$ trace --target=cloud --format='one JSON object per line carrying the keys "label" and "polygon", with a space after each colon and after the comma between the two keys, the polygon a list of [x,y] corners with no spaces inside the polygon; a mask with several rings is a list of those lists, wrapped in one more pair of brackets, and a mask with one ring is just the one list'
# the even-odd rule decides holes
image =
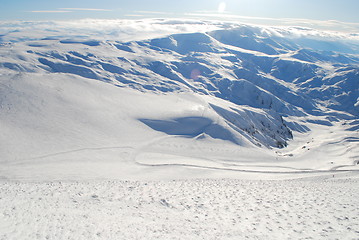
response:
{"label": "cloud", "polygon": [[162,15],[173,15],[174,13],[169,12],[165,12],[149,11],[134,11],[135,13],[146,14]]}
{"label": "cloud", "polygon": [[147,17],[145,15],[135,14],[126,14],[123,16],[128,17]]}
{"label": "cloud", "polygon": [[88,38],[103,41],[111,40],[118,41],[134,41],[167,36],[171,34],[181,33],[206,32],[220,29],[220,26],[203,21],[199,21],[191,19],[178,19],[174,18],[160,19],[149,18],[137,19],[130,18],[124,19],[82,19],[74,21],[67,20],[39,21],[0,21],[0,33],[5,35],[1,38],[6,42],[18,42],[24,39],[31,39],[35,40],[42,39],[47,36],[54,38],[84,38]]}
{"label": "cloud", "polygon": [[77,11],[111,11],[113,10],[106,9],[102,9],[84,8],[59,8],[55,10],[39,10],[27,11],[25,12],[36,13],[69,13]]}
{"label": "cloud", "polygon": [[38,13],[68,13],[73,11],[63,10],[35,10],[33,11],[27,11],[25,12]]}
{"label": "cloud", "polygon": [[244,16],[226,13],[218,13],[207,11],[198,12],[186,13],[183,15],[197,18],[211,20],[221,20],[228,21],[239,22],[250,24],[254,24],[270,26],[294,26],[312,28],[320,30],[330,31],[334,31],[350,33],[355,33],[359,32],[359,23],[342,22],[334,20],[317,20],[307,19],[285,18],[280,18],[258,17]]}
{"label": "cloud", "polygon": [[[257,27],[263,31],[280,36],[297,38],[303,37],[313,39],[335,41],[339,40],[359,44],[359,36],[358,31],[354,32],[342,32],[318,30],[312,27],[306,27],[293,25],[285,26],[278,26],[274,24],[267,26],[255,24],[244,23],[244,18],[239,20],[238,17],[235,21],[221,20],[207,20],[190,18],[186,19],[182,18],[147,18],[138,14],[134,14],[136,19],[132,19],[130,14],[127,19],[83,19],[75,21],[66,20],[60,21],[0,21],[0,34],[3,34],[2,41],[9,42],[14,42],[23,41],[23,39],[41,39],[47,36],[54,38],[62,38],[65,36],[68,38],[88,38],[103,41],[111,40],[118,41],[134,41],[167,36],[171,34],[182,33],[205,32],[222,29],[231,29],[245,25]],[[338,22],[330,21],[326,24],[339,24]],[[143,17],[143,19],[137,19],[138,17]]]}
{"label": "cloud", "polygon": [[101,9],[85,8],[59,8],[59,10],[64,10],[68,11],[66,10],[73,11],[111,11],[113,10],[105,9]]}

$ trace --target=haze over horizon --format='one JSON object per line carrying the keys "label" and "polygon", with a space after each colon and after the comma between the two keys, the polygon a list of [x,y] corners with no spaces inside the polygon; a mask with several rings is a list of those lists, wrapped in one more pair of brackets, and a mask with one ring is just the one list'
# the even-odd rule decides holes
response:
{"label": "haze over horizon", "polygon": [[296,25],[331,30],[353,32],[358,32],[359,26],[359,20],[356,11],[359,7],[359,2],[354,0],[334,1],[325,1],[321,0],[317,1],[294,1],[274,0],[270,1],[262,0],[239,0],[241,1],[230,0],[192,1],[186,0],[176,3],[162,0],[146,1],[142,0],[130,1],[126,0],[120,2],[112,0],[99,1],[72,1],[66,0],[59,2],[39,0],[30,1],[20,0],[5,1],[0,10],[0,21],[10,21],[14,20],[29,21],[56,20],[71,20],[87,18],[102,19],[132,19],[155,18],[192,18],[204,20],[212,19],[230,21],[238,21],[248,23],[271,25]]}

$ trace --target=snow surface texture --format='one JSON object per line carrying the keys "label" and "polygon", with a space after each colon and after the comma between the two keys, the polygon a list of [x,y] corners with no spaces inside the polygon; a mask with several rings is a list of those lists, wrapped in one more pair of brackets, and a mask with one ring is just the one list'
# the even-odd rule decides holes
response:
{"label": "snow surface texture", "polygon": [[349,239],[359,239],[359,212],[357,201],[359,195],[358,178],[350,180],[300,181],[253,181],[221,179],[217,180],[201,180],[146,182],[131,181],[46,183],[1,183],[0,202],[0,239],[150,239]]}

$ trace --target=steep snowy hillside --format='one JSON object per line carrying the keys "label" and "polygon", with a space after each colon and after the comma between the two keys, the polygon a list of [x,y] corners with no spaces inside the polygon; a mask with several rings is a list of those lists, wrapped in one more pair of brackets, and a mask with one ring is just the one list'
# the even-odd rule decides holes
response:
{"label": "steep snowy hillside", "polygon": [[54,23],[43,30],[40,23],[4,23],[0,38],[0,143],[0,177],[18,179],[40,179],[85,178],[90,175],[101,178],[175,178],[183,175],[215,177],[242,172],[257,172],[295,174],[309,172],[358,171],[359,149],[359,40],[353,36],[318,32],[311,29],[262,27],[221,23],[159,20],[150,23],[148,28],[143,27],[144,22],[138,22],[141,30],[134,31],[136,25],[116,25],[116,29],[103,27],[103,31],[96,31],[76,26],[59,27],[61,23]]}

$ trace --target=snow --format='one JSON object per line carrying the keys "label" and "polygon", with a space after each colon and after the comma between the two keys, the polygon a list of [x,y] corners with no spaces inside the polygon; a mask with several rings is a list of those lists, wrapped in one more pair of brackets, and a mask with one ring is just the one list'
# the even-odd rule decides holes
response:
{"label": "snow", "polygon": [[[213,177],[213,169],[232,172],[239,177],[243,171],[290,174],[294,173],[341,170],[339,166],[346,166],[345,170],[355,170],[358,153],[356,132],[346,131],[347,126],[338,121],[328,125],[316,124],[314,120],[302,124],[312,130],[306,133],[294,132],[294,139],[286,149],[276,149],[258,148],[255,141],[269,142],[267,135],[271,133],[266,126],[263,130],[256,130],[255,126],[260,126],[262,120],[272,128],[281,123],[280,119],[269,119],[265,111],[245,106],[241,107],[216,98],[190,93],[168,93],[164,95],[148,92],[141,92],[131,89],[114,87],[110,84],[70,75],[56,74],[45,75],[32,73],[19,75],[15,78],[2,78],[2,111],[7,114],[2,115],[2,131],[1,140],[2,144],[1,173],[2,178],[26,181],[56,180],[103,179],[171,179],[182,178],[184,173],[192,174],[192,169],[185,168],[179,171],[184,166],[196,167],[197,177]],[[167,165],[173,173],[168,175],[162,165]],[[157,166],[159,170],[150,170]],[[279,178],[274,175],[272,179]]]}
{"label": "snow", "polygon": [[268,239],[358,239],[358,200],[359,141],[358,122],[359,68],[358,45],[356,37],[307,29],[251,26],[243,24],[181,20],[152,19],[135,21],[125,20],[84,20],[76,22],[1,23],[0,54],[0,239],[177,239],[236,239],[241,238]]}
{"label": "snow", "polygon": [[[145,20],[131,23],[132,30],[124,29],[123,21],[97,21],[85,20],[75,24],[59,22],[35,23],[2,23],[5,31],[1,38],[1,111],[1,161],[3,178],[49,180],[77,179],[70,165],[85,173],[77,175],[89,180],[93,175],[87,165],[107,165],[121,171],[116,175],[110,175],[110,179],[137,179],[147,174],[149,168],[172,164],[175,173],[182,166],[191,166],[205,171],[201,176],[210,177],[207,168],[238,171],[293,173],[342,170],[356,170],[358,157],[357,109],[358,93],[358,57],[345,52],[326,52],[298,44],[298,38],[313,38],[331,42],[337,38],[345,42],[345,35],[336,35],[294,28],[263,27],[213,22],[156,20]],[[115,27],[135,36],[128,42],[128,34],[122,38],[111,34]],[[139,31],[145,28],[148,33],[156,32],[161,36],[148,39],[141,38]],[[352,38],[348,37],[345,45],[355,52],[356,46]],[[101,170],[96,177],[106,178],[106,170]],[[102,35],[94,30],[103,25]],[[58,30],[57,34],[50,30],[51,24]],[[167,30],[170,25],[175,26],[171,33]],[[174,174],[170,177],[177,178],[182,174]],[[165,26],[163,31],[159,31],[159,26]]]}
{"label": "snow", "polygon": [[0,239],[148,239],[316,239],[357,239],[359,235],[358,183],[358,179],[329,179],[318,181],[295,180],[285,181],[257,181],[221,179],[214,180],[140,181],[102,181],[25,183],[9,182],[1,183],[0,200]]}

